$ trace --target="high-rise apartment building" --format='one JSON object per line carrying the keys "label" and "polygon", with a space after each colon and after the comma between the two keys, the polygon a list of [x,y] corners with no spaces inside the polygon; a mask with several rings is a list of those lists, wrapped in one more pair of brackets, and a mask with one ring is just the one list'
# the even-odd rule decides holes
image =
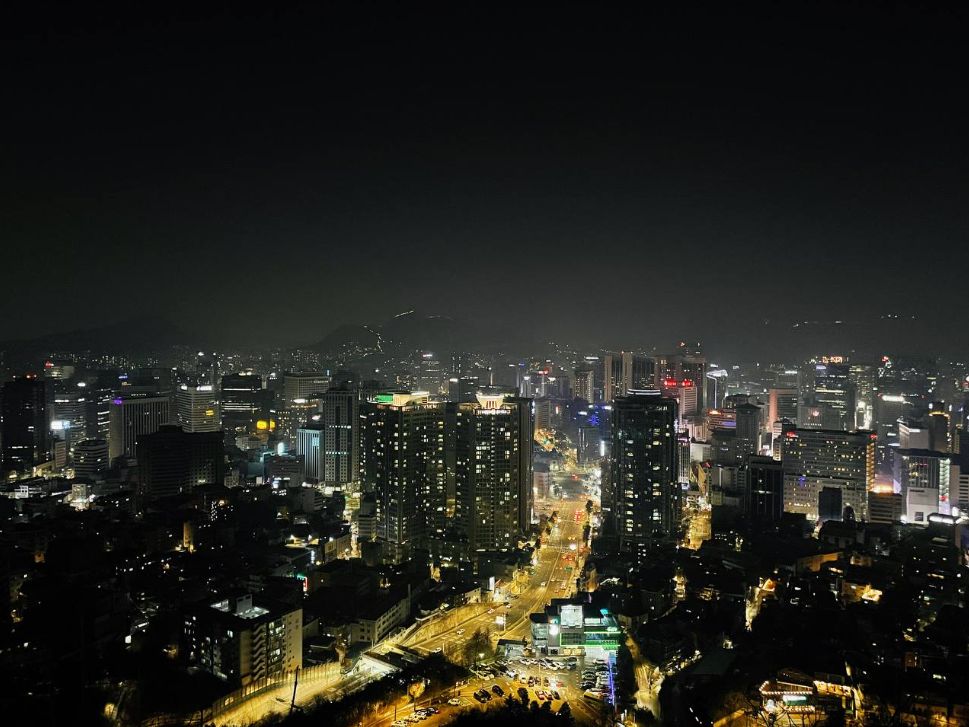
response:
{"label": "high-rise apartment building", "polygon": [[364,472],[364,488],[375,493],[378,505],[377,536],[383,543],[385,559],[395,562],[406,560],[414,549],[427,547],[431,539],[444,533],[447,523],[447,480],[445,462],[445,404],[430,401],[427,392],[398,392],[377,395],[374,401],[361,406],[364,448],[366,452]]}
{"label": "high-rise apartment building", "polygon": [[613,502],[620,549],[626,552],[642,554],[655,538],[672,534],[677,526],[680,500],[680,487],[678,481],[677,442],[676,431],[677,403],[652,391],[631,391],[627,396],[616,399],[612,409],[611,448],[612,466],[609,481],[613,491],[609,499]]}
{"label": "high-rise apartment building", "polygon": [[842,490],[841,501],[844,507],[851,506],[857,520],[867,520],[868,491],[873,488],[875,475],[875,434],[865,431],[851,432],[832,430],[795,428],[784,432],[781,455],[784,471],[784,495],[785,511],[805,514],[811,521],[819,518],[819,495],[822,489],[833,488]]}
{"label": "high-rise apartment building", "polygon": [[575,369],[574,374],[573,393],[575,398],[582,399],[592,404],[595,400],[595,375],[593,367],[589,366],[581,366]]}
{"label": "high-rise apartment building", "polygon": [[499,393],[484,392],[478,394],[476,402],[458,405],[456,415],[456,503],[455,520],[457,528],[466,537],[470,551],[514,548],[531,523],[533,504],[531,455],[532,451],[533,424],[530,400],[504,396]]}

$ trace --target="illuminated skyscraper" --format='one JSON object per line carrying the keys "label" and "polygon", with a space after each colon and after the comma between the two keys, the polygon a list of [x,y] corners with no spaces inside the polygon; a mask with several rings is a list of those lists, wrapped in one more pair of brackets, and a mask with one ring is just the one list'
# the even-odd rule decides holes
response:
{"label": "illuminated skyscraper", "polygon": [[533,427],[530,401],[506,396],[502,394],[480,393],[475,403],[458,405],[456,416],[456,505],[455,520],[458,530],[466,537],[471,551],[477,550],[512,549],[527,531],[531,523],[533,504],[531,459]]}
{"label": "illuminated skyscraper", "polygon": [[360,474],[360,428],[359,401],[357,391],[349,387],[328,390],[323,396],[321,417],[320,421],[323,427],[322,452],[322,483],[329,485],[346,485],[358,481]]}
{"label": "illuminated skyscraper", "polygon": [[821,408],[822,428],[847,431],[855,429],[855,386],[851,379],[848,364],[827,363],[815,365],[814,388],[814,401]]}
{"label": "illuminated skyscraper", "polygon": [[87,439],[76,443],[73,452],[73,465],[75,478],[90,481],[96,481],[102,478],[109,467],[109,454],[107,441],[100,439]]}
{"label": "illuminated skyscraper", "polygon": [[857,520],[867,520],[868,491],[873,488],[875,476],[875,435],[867,431],[851,432],[832,430],[813,430],[799,428],[783,433],[782,450],[785,484],[784,495],[785,511],[805,514],[811,521],[819,518],[818,496],[823,488],[836,488],[842,490],[841,501],[844,507],[851,506]]}
{"label": "illuminated skyscraper", "polygon": [[331,378],[328,372],[306,371],[293,372],[289,371],[283,373],[283,397],[282,408],[290,408],[295,401],[317,398],[329,389]]}
{"label": "illuminated skyscraper", "polygon": [[263,388],[262,377],[256,374],[236,373],[223,376],[221,380],[221,399],[220,404],[223,429],[234,434],[249,431],[256,421],[269,416],[269,408],[268,403],[274,392]]}
{"label": "illuminated skyscraper", "polygon": [[304,474],[306,479],[313,482],[320,482],[323,475],[323,460],[322,451],[323,425],[318,422],[312,422],[296,429],[295,445],[296,453],[304,458]]}
{"label": "illuminated skyscraper", "polygon": [[219,431],[221,427],[220,404],[215,387],[210,384],[196,385],[181,384],[175,392],[175,422],[187,432],[206,432]]}
{"label": "illuminated skyscraper", "polygon": [[366,451],[364,474],[364,488],[375,493],[378,505],[377,536],[383,544],[385,561],[400,562],[406,560],[415,549],[427,547],[430,540],[445,531],[447,512],[447,483],[445,461],[445,404],[430,401],[427,392],[378,394],[376,399],[361,406],[363,446]]}
{"label": "illuminated skyscraper", "polygon": [[120,456],[135,457],[138,436],[154,433],[163,425],[171,422],[169,396],[135,393],[115,397],[112,401],[109,414],[109,455],[112,460]]}
{"label": "illuminated skyscraper", "polygon": [[611,448],[612,465],[610,483],[620,550],[642,555],[655,538],[671,535],[677,526],[680,501],[680,489],[678,481],[678,458],[676,431],[677,404],[674,400],[660,396],[658,392],[635,391],[615,400],[612,411]]}
{"label": "illuminated skyscraper", "polygon": [[595,382],[594,369],[590,366],[581,366],[575,369],[574,378],[573,391],[575,398],[580,398],[592,404],[595,400]]}

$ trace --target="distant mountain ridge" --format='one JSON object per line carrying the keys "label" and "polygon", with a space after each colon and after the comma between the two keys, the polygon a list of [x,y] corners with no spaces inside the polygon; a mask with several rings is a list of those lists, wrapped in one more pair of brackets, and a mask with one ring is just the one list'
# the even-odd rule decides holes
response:
{"label": "distant mountain ridge", "polygon": [[386,352],[393,348],[403,351],[423,350],[438,353],[446,353],[454,351],[473,351],[485,349],[515,349],[536,343],[522,334],[510,331],[499,322],[488,319],[472,321],[441,315],[410,311],[397,315],[377,325],[341,325],[316,342],[305,348],[325,354],[334,354],[351,348],[379,350]]}
{"label": "distant mountain ridge", "polygon": [[142,353],[166,349],[178,345],[196,344],[201,336],[189,334],[165,318],[154,316],[143,316],[97,327],[42,335],[32,338],[24,338],[0,342],[0,350],[12,356],[50,353],[58,351],[89,351],[101,353]]}

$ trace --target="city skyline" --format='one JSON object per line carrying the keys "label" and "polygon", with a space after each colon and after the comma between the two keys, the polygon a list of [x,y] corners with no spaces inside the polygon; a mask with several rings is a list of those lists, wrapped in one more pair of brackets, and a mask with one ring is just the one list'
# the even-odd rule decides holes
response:
{"label": "city skyline", "polygon": [[22,4],[4,10],[0,24],[0,240],[0,709],[4,727],[412,727],[969,727],[969,339],[964,330],[969,260],[969,95],[964,93],[969,6],[864,0],[638,4],[295,3],[252,5]]}

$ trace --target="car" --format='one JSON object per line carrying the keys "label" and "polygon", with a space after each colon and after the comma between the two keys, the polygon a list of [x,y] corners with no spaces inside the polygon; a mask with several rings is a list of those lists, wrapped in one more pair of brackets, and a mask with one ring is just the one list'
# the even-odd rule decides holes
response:
{"label": "car", "polygon": [[465,633],[465,629],[461,628],[462,629],[457,629],[455,633],[459,636],[463,635]]}
{"label": "car", "polygon": [[549,678],[546,676],[547,677],[543,677],[542,684],[543,682],[543,686],[550,686]]}
{"label": "car", "polygon": [[545,692],[543,690],[539,689],[535,691],[536,697],[539,701],[540,701],[544,700],[545,696]]}
{"label": "car", "polygon": [[553,690],[552,695],[555,701],[556,700],[560,700],[561,698],[560,694],[557,690]]}
{"label": "car", "polygon": [[447,703],[451,706],[460,706],[461,704],[461,700],[457,698],[450,698]]}
{"label": "car", "polygon": [[487,612],[489,615],[494,613],[495,609],[493,608],[489,608]]}
{"label": "car", "polygon": [[568,664],[568,668],[571,672],[577,669],[577,664],[573,662],[572,662]]}
{"label": "car", "polygon": [[430,706],[427,707],[423,710],[432,715],[438,714],[441,712],[437,708]]}
{"label": "car", "polygon": [[500,697],[504,696],[504,690],[498,685],[496,684],[492,686],[491,690],[496,696]]}
{"label": "car", "polygon": [[405,727],[409,724],[406,719],[399,719],[394,722],[393,721],[392,727]]}
{"label": "car", "polygon": [[517,691],[520,698],[523,702],[529,702],[529,694],[528,690],[523,687],[519,687]]}
{"label": "car", "polygon": [[441,647],[437,647],[430,652],[433,654],[439,654],[443,653],[443,648]]}
{"label": "car", "polygon": [[483,704],[488,700],[479,692],[475,692],[473,695],[474,699],[478,701],[478,702]]}
{"label": "car", "polygon": [[527,683],[529,687],[533,687],[535,684],[535,677],[530,675],[528,678]]}

